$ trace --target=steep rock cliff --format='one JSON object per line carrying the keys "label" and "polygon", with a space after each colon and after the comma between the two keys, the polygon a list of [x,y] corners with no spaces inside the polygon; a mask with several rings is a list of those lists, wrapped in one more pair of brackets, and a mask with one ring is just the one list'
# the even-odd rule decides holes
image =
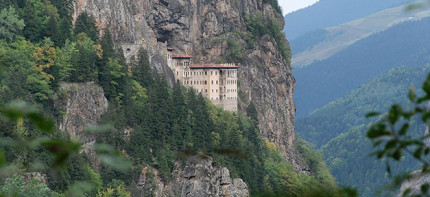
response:
{"label": "steep rock cliff", "polygon": [[[250,102],[254,102],[257,108],[261,135],[268,140],[277,144],[285,158],[291,162],[299,172],[307,172],[307,167],[296,150],[294,138],[294,125],[295,107],[292,96],[295,85],[295,81],[292,75],[290,62],[284,58],[278,50],[277,41],[268,35],[262,36],[251,48],[247,48],[246,38],[250,36],[247,32],[245,17],[260,14],[266,19],[275,19],[284,24],[282,15],[274,10],[271,5],[264,3],[260,0],[109,0],[74,0],[75,10],[74,18],[84,11],[94,16],[100,29],[109,28],[117,45],[123,47],[126,57],[131,57],[142,47],[148,50],[152,66],[165,71],[165,57],[158,41],[165,41],[179,52],[187,53],[194,56],[193,63],[224,62],[227,56],[232,53],[228,43],[229,38],[235,39],[244,56],[237,62],[240,66],[239,70],[240,90],[241,99],[240,107],[243,111]],[[167,73],[171,82],[172,77]]]}
{"label": "steep rock cliff", "polygon": [[93,82],[88,82],[86,83],[61,83],[60,93],[64,94],[64,98],[60,100],[57,104],[61,107],[65,114],[62,116],[62,120],[59,120],[59,129],[63,131],[85,143],[88,143],[94,141],[94,137],[84,132],[85,128],[88,127],[97,125],[102,114],[108,110],[108,102],[104,95],[104,90]]}
{"label": "steep rock cliff", "polygon": [[148,173],[142,174],[137,185],[139,191],[133,194],[133,196],[148,196],[153,193],[156,196],[172,196],[193,197],[210,196],[233,197],[249,197],[249,192],[246,183],[241,179],[232,179],[227,168],[218,166],[213,163],[212,158],[204,156],[193,156],[188,159],[184,167],[181,167],[180,162],[177,162],[174,168],[172,181],[164,184],[160,179],[156,170],[151,168],[145,168],[152,173]]}

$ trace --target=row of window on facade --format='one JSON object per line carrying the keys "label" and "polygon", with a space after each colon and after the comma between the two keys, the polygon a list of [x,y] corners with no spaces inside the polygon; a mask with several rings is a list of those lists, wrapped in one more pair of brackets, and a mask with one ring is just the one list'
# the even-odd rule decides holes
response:
{"label": "row of window on facade", "polygon": [[[208,92],[207,89],[204,89],[206,91],[202,91],[204,90],[202,89],[198,90],[200,89],[195,90],[198,92],[196,93],[206,93]],[[227,93],[233,92],[237,92],[237,90],[235,89],[227,89]],[[216,93],[214,92],[218,93],[218,89],[213,89],[211,90],[213,94],[214,93]],[[222,92],[222,88],[221,87],[219,92]],[[225,92],[225,87],[224,90]]]}
{"label": "row of window on facade", "polygon": [[[186,85],[207,85],[207,80],[203,81],[184,81],[183,84]],[[227,80],[227,83],[225,84],[237,84],[237,81],[235,80]],[[216,85],[218,85],[218,80],[215,80]],[[220,85],[223,85],[223,80],[219,81],[221,82]],[[211,84],[214,84],[214,80],[211,80]]]}
{"label": "row of window on facade", "polygon": [[189,66],[190,65],[189,62],[183,62],[185,63],[179,62],[177,62],[176,65],[179,66]]}
{"label": "row of window on facade", "polygon": [[[204,72],[202,71],[198,72],[200,71],[194,72],[184,71],[184,76],[201,76],[205,75],[206,76],[208,75],[208,71],[204,71]],[[223,75],[222,72],[223,71],[210,71],[210,75],[213,76],[213,75],[217,76],[219,72],[220,77],[221,76]],[[227,71],[228,73],[227,77],[228,76],[235,76],[233,75],[237,72],[232,70],[233,71]],[[182,65],[182,63],[177,63],[178,65]],[[187,65],[190,64],[186,62],[185,64]],[[179,72],[177,72],[177,75],[179,75]]]}
{"label": "row of window on facade", "polygon": [[[235,97],[226,97],[226,95],[224,95],[224,100],[234,100],[238,98]],[[211,97],[211,100],[219,100],[218,97]],[[223,100],[222,96],[221,98],[220,96],[220,100]]]}

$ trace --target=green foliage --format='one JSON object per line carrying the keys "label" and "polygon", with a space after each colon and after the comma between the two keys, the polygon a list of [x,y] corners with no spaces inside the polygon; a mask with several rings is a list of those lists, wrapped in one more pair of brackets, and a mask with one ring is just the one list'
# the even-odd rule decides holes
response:
{"label": "green foliage", "polygon": [[311,171],[317,180],[326,184],[326,187],[331,188],[336,188],[336,183],[328,168],[324,162],[323,160],[323,156],[322,152],[320,152],[313,150],[314,147],[312,146],[307,142],[301,139],[300,139],[298,140],[297,141],[297,148],[300,153],[309,167]]}
{"label": "green foliage", "polygon": [[99,35],[98,30],[95,24],[95,20],[93,16],[88,15],[88,13],[84,12],[80,14],[76,20],[74,31],[75,36],[76,35],[79,35],[80,33],[84,33],[93,41],[97,41]]}
{"label": "green foliage", "polygon": [[154,78],[153,80],[152,72],[149,65],[149,58],[147,52],[147,51],[142,48],[139,51],[137,59],[137,64],[133,70],[133,79],[140,83],[143,87],[148,87],[152,84],[154,83]]}
{"label": "green foliage", "polygon": [[121,181],[116,180],[112,180],[112,181],[109,185],[105,190],[99,190],[96,196],[97,197],[130,197],[131,195],[131,193],[127,191],[126,187],[125,189],[125,184]]}
{"label": "green foliage", "polygon": [[229,61],[235,62],[239,62],[244,56],[243,52],[239,44],[235,39],[231,38],[229,38],[227,44],[228,42],[228,47],[230,51],[229,58],[228,56]]}
{"label": "green foliage", "polygon": [[72,63],[74,67],[73,71],[70,78],[74,82],[80,82],[93,81],[97,79],[97,66],[96,68],[97,52],[95,46],[96,46],[94,41],[84,33],[77,34],[77,42],[76,46],[78,53],[73,54],[72,59]]}
{"label": "green foliage", "polygon": [[249,44],[254,42],[260,39],[263,35],[269,34],[277,45],[277,47],[282,56],[287,62],[291,62],[291,54],[288,42],[286,42],[285,35],[282,31],[281,23],[275,18],[271,18],[266,21],[262,14],[254,14],[256,15],[246,16],[245,19],[245,23],[247,28],[251,35],[247,41]]}
{"label": "green foliage", "polygon": [[426,76],[424,70],[428,70],[430,66],[420,67],[406,67],[405,66],[392,69],[386,73],[372,80],[353,91],[349,94],[325,106],[306,118],[296,120],[296,130],[300,132],[301,137],[312,143],[317,145],[317,149],[332,139],[354,127],[369,123],[365,116],[368,111],[379,111],[386,110],[390,107],[391,103],[406,103],[407,99],[404,95],[407,94],[408,87],[419,87],[421,82]]}
{"label": "green foliage", "polygon": [[16,174],[11,177],[7,179],[5,183],[1,186],[0,187],[0,194],[4,194],[7,196],[31,197],[36,196],[40,196],[53,197],[60,196],[59,194],[50,190],[45,184],[38,182],[38,180],[34,179],[28,181],[28,182],[23,179],[23,178]]}
{"label": "green foliage", "polygon": [[43,1],[41,0],[36,0],[32,1],[26,1],[25,6],[21,15],[21,18],[24,20],[25,26],[23,30],[23,34],[29,41],[34,42],[39,42],[43,40],[47,22],[48,22],[48,17],[46,17],[46,8]]}
{"label": "green foliage", "polygon": [[275,10],[277,13],[282,14],[282,10],[280,6],[279,5],[278,1],[276,0],[263,0],[264,3],[267,3],[271,5],[274,10],[275,8]]}
{"label": "green foliage", "polygon": [[24,22],[21,18],[20,20],[19,17],[14,8],[11,6],[0,11],[0,39],[4,39],[8,41],[10,41],[14,40],[16,36],[20,34],[24,27]]}
{"label": "green foliage", "polygon": [[[252,194],[258,194],[269,190],[271,195],[300,196],[306,188],[312,186],[312,191],[317,191],[326,183],[311,176],[297,174],[292,166],[285,161],[271,144],[269,149],[259,134],[256,110],[252,103],[248,108],[248,114],[251,118],[239,113],[228,112],[216,107],[201,95],[176,83],[170,88],[165,78],[150,69],[148,52],[141,50],[135,63],[127,64],[120,48],[115,51],[110,32],[106,28],[100,41],[94,18],[85,13],[79,16],[74,31],[74,38],[71,37],[72,1],[49,0],[51,1],[32,0],[26,1],[8,2],[20,13],[26,25],[21,35],[18,31],[14,39],[0,41],[0,66],[3,70],[0,74],[0,120],[1,137],[7,140],[0,140],[0,185],[1,189],[14,173],[39,172],[47,176],[49,190],[69,196],[130,196],[129,188],[136,184],[143,166],[152,166],[158,170],[158,175],[165,181],[169,181],[176,161],[196,154],[212,156],[216,164],[228,167],[233,177],[242,177],[250,188]],[[93,81],[102,86],[109,103],[109,108],[102,118],[102,123],[109,123],[104,126],[89,128],[85,131],[96,136],[97,140],[93,147],[98,159],[101,163],[97,171],[91,168],[90,159],[81,153],[81,143],[72,141],[69,136],[54,129],[56,124],[48,116],[55,120],[61,120],[61,111],[54,102],[68,93],[59,92],[60,81],[73,82],[82,82]],[[238,61],[243,58],[243,52],[238,42],[231,38],[227,42],[231,51],[231,59]],[[276,37],[277,24],[260,21],[264,32],[253,39],[257,39],[269,33],[274,40],[282,37]],[[315,163],[314,168],[319,177],[325,176],[322,165],[318,157],[308,161]],[[17,99],[25,100],[26,102],[13,102],[5,107],[3,105]],[[303,152],[315,156],[309,149],[303,147]],[[155,177],[149,173],[149,182],[155,183]],[[19,184],[25,187],[31,182]],[[236,31],[235,36],[244,36]]]}
{"label": "green foliage", "polygon": [[[375,161],[374,158],[367,156],[372,152],[371,143],[365,136],[365,130],[368,129],[369,120],[366,120],[365,115],[370,111],[378,111],[389,110],[391,103],[400,103],[407,104],[407,98],[406,96],[408,87],[419,87],[422,81],[426,76],[425,71],[429,70],[429,66],[422,67],[400,67],[393,69],[377,78],[368,82],[344,97],[333,102],[316,111],[311,116],[296,121],[296,128],[300,133],[301,137],[315,144],[324,154],[324,159],[330,168],[333,175],[341,185],[348,185],[357,188],[360,192],[361,196],[372,196],[380,189],[386,192],[395,192],[381,187],[390,182],[385,171],[385,165],[383,161]],[[412,171],[417,169],[417,163],[413,161],[410,157],[404,157],[402,162],[393,166],[393,174],[398,174],[407,171]],[[416,118],[411,124],[412,133],[417,134],[423,132],[424,127],[418,123]]]}
{"label": "green foliage", "polygon": [[[398,104],[392,105],[386,114],[380,115],[374,112],[367,114],[367,117],[379,117],[377,121],[370,126],[365,135],[372,141],[375,150],[373,154],[379,159],[384,160],[386,165],[386,171],[390,176],[392,173],[392,162],[402,162],[404,155],[411,156],[420,164],[419,171],[413,175],[405,176],[396,179],[395,184],[400,184],[409,178],[414,177],[425,176],[429,174],[430,165],[429,156],[430,151],[428,138],[430,134],[428,132],[430,112],[429,102],[430,98],[430,73],[422,86],[423,94],[417,94],[414,89],[411,88],[408,95],[409,100],[413,106],[405,108]],[[417,136],[410,129],[414,117],[420,118],[419,122],[427,126],[425,133]],[[418,196],[428,196],[428,184],[426,183],[420,185],[422,193]],[[409,190],[405,190],[402,196],[408,196],[414,193]]]}

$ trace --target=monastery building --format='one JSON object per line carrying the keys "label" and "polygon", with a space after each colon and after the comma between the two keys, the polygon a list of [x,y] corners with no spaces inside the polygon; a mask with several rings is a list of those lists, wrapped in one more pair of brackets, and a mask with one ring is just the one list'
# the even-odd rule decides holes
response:
{"label": "monastery building", "polygon": [[237,111],[238,100],[237,85],[237,72],[238,66],[229,63],[223,64],[191,64],[191,56],[183,54],[179,54],[173,53],[173,49],[168,47],[167,50],[167,57],[168,65],[174,74],[176,80],[178,80],[185,86],[191,87],[197,91],[197,93],[202,93],[203,96],[209,99],[216,105],[222,107],[226,110],[233,111]]}

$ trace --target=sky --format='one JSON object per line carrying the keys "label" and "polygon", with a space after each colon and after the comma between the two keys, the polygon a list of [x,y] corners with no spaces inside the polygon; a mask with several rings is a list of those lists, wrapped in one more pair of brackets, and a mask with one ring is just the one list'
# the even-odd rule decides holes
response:
{"label": "sky", "polygon": [[279,3],[283,10],[283,14],[285,15],[291,12],[308,6],[313,4],[317,2],[319,0],[278,0]]}

